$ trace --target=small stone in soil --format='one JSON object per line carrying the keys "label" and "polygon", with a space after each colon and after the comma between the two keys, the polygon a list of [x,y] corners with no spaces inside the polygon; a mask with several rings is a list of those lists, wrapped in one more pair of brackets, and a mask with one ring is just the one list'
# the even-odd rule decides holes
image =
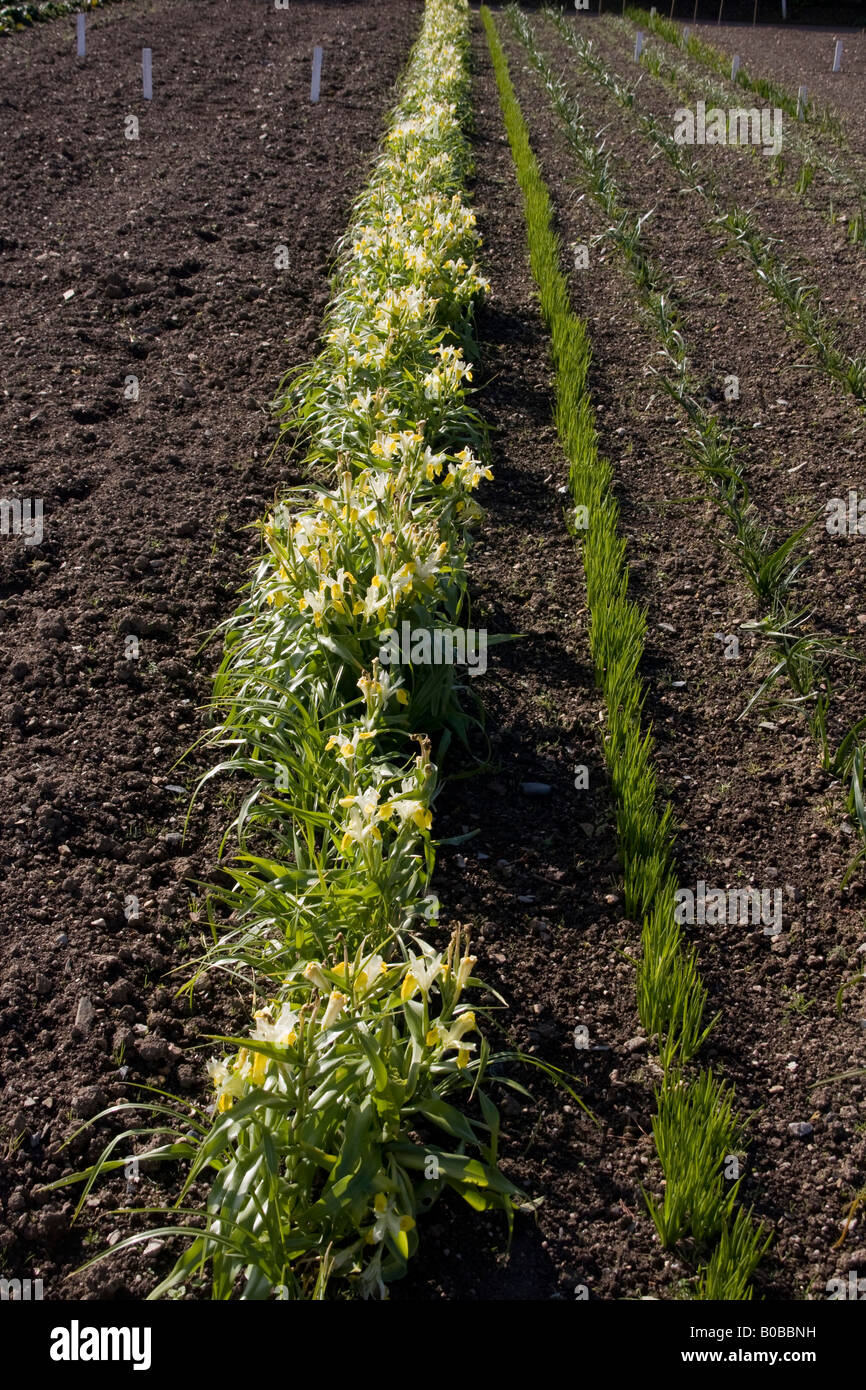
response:
{"label": "small stone in soil", "polygon": [[84,1031],[90,1027],[95,1018],[95,1011],[88,995],[83,995],[79,1000],[76,1013],[75,1022],[75,1027]]}
{"label": "small stone in soil", "polygon": [[807,1137],[813,1133],[813,1127],[811,1123],[802,1121],[788,1123],[788,1132],[794,1137],[799,1138],[803,1138]]}
{"label": "small stone in soil", "polygon": [[164,1039],[153,1035],[148,1035],[136,1043],[136,1051],[143,1062],[148,1065],[158,1065],[164,1061],[168,1052],[167,1044]]}
{"label": "small stone in soil", "polygon": [[107,1098],[102,1090],[97,1086],[91,1086],[84,1089],[75,1096],[73,1103],[73,1110],[75,1115],[83,1119],[90,1119],[108,1106]]}

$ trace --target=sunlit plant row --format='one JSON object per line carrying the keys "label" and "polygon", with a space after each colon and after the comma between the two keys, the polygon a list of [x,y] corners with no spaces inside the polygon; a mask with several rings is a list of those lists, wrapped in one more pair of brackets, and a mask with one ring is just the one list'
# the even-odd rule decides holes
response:
{"label": "sunlit plant row", "polygon": [[[622,253],[661,341],[665,364],[657,376],[689,418],[686,449],[734,533],[727,545],[764,613],[742,627],[769,644],[770,670],[742,713],[772,698],[782,676],[791,689],[779,702],[804,713],[811,733],[821,744],[823,766],[848,783],[847,809],[862,836],[866,840],[866,807],[863,800],[863,750],[859,736],[866,721],[859,719],[851,729],[838,731],[837,748],[833,751],[831,666],[850,658],[850,650],[831,636],[812,629],[810,610],[799,609],[803,573],[808,561],[801,544],[818,517],[814,515],[780,542],[750,500],[742,450],[700,397],[707,393],[689,372],[683,326],[671,304],[676,298],[674,283],[647,250],[643,229],[646,217],[626,209],[602,142],[586,128],[577,100],[544,63],[541,75],[566,125],[569,141],[588,173],[592,193],[612,221],[607,233]],[[864,399],[864,363],[841,352],[825,311],[815,302],[816,291],[794,275],[761,233],[753,216],[736,207],[725,210],[717,190],[682,146],[677,145],[651,113],[638,116],[640,128],[673,165],[682,180],[715,207],[714,224],[726,230],[732,243],[751,261],[761,285],[769,289],[784,312],[789,327],[802,335],[830,375],[843,383],[860,401]],[[621,84],[562,15],[547,12],[595,81],[612,93],[621,108],[633,110],[634,90]],[[860,844],[842,882],[847,883],[866,858],[866,848]],[[542,55],[535,47],[533,60],[537,66]]]}
{"label": "sunlit plant row", "polygon": [[[655,12],[655,6],[650,13],[637,6],[628,5],[623,12],[633,24],[642,26],[669,44],[679,48],[699,65],[726,78],[730,77],[731,59],[726,52],[677,24]],[[766,78],[751,76],[746,67],[741,66],[732,80],[735,84],[756,95],[765,101],[781,108],[794,119],[798,119],[799,105],[797,94]],[[803,118],[840,141],[845,138],[842,123],[837,113],[827,107],[819,108],[809,99],[803,106]]]}
{"label": "sunlit plant row", "polygon": [[[333,297],[316,362],[285,384],[280,407],[293,442],[302,441],[309,484],[285,494],[262,526],[264,554],[230,626],[215,692],[223,759],[211,773],[243,773],[245,798],[230,835],[236,842],[228,929],[215,921],[200,971],[226,970],[255,994],[252,1036],[227,1040],[211,1062],[214,1113],[155,1105],[166,1141],[156,1155],[191,1160],[178,1208],[199,1218],[183,1227],[187,1249],[152,1297],[211,1281],[212,1298],[317,1298],[352,1291],[381,1297],[417,1246],[416,1217],[448,1185],[478,1210],[501,1206],[510,1220],[516,1190],[496,1169],[497,1111],[482,1085],[488,1061],[470,943],[459,927],[440,950],[424,934],[438,907],[427,891],[434,861],[431,825],[438,759],[454,732],[465,736],[468,715],[454,667],[384,666],[379,659],[382,632],[408,620],[414,630],[457,625],[463,616],[468,538],[481,513],[473,494],[486,477],[484,429],[469,406],[473,304],[487,287],[477,268],[475,218],[460,194],[469,158],[462,126],[468,107],[468,0],[430,0],[379,158],[341,244]],[[194,1184],[206,1175],[212,1181],[204,1213],[188,1200]]]}
{"label": "sunlit plant row", "polygon": [[[708,1070],[695,1076],[691,1065],[716,1020],[706,1021],[707,991],[699,975],[695,949],[689,946],[675,917],[674,839],[670,806],[662,807],[657,788],[652,730],[643,725],[644,685],[641,674],[646,616],[629,595],[627,558],[609,461],[601,456],[589,381],[591,345],[585,321],[574,312],[561,263],[563,249],[554,227],[554,206],[511,79],[508,59],[489,9],[481,11],[499,91],[503,117],[523,198],[531,268],[539,288],[541,310],[550,332],[558,433],[569,462],[572,497],[591,519],[580,544],[590,615],[590,651],[607,709],[604,753],[615,809],[627,913],[643,923],[637,979],[638,1010],[647,1035],[657,1035],[663,1079],[657,1090],[653,1132],[666,1183],[661,1203],[645,1193],[649,1212],[664,1248],[686,1240],[704,1261],[691,1290],[697,1299],[749,1299],[750,1279],[767,1243],[744,1209],[735,1205],[740,1181],[725,1185],[724,1160],[742,1144],[731,1090]],[[527,18],[513,5],[506,11],[510,24],[563,119],[589,173],[592,188],[617,193],[608,161],[596,144],[584,145],[585,133],[563,83],[556,80]],[[640,254],[641,282],[654,285],[654,264]]]}

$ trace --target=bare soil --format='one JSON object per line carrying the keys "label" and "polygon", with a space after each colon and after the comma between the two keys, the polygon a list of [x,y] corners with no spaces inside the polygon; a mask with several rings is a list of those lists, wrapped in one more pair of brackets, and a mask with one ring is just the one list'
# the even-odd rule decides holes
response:
{"label": "bare soil", "polygon": [[[329,257],[365,175],[420,17],[420,3],[296,4],[287,12],[214,0],[129,0],[91,19],[87,62],[74,59],[74,23],[62,20],[0,42],[0,320],[5,342],[0,440],[2,496],[44,499],[44,538],[0,537],[0,717],[6,749],[0,781],[0,1087],[0,1273],[44,1279],[46,1298],[142,1299],[178,1251],[160,1240],[76,1276],[81,1262],[146,1221],[114,1209],[174,1199],[178,1174],[149,1171],[138,1140],[139,1164],[99,1185],[72,1227],[70,1197],[41,1186],[95,1159],[121,1120],[104,1121],[61,1147],[89,1117],[146,1082],[205,1105],[206,1035],[247,1026],[248,999],[212,982],[178,999],[196,953],[204,885],[215,880],[237,788],[212,786],[185,812],[208,755],[188,751],[204,731],[219,634],[259,545],[254,527],[278,487],[298,480],[275,443],[268,403],[286,371],[311,356],[328,294]],[[482,29],[473,16],[475,204],[493,294],[478,316],[483,361],[476,404],[492,428],[494,479],[482,495],[487,515],[472,557],[472,626],[522,637],[493,651],[479,690],[488,714],[478,776],[446,782],[435,811],[439,837],[475,836],[441,851],[435,881],[443,938],[457,920],[471,926],[481,974],[508,999],[498,1043],[566,1071],[591,1115],[529,1064],[515,1067],[534,1100],[503,1099],[502,1166],[540,1206],[517,1218],[509,1252],[503,1223],[445,1198],[421,1229],[420,1251],[394,1300],[675,1299],[696,1253],[661,1251],[641,1191],[663,1191],[650,1128],[660,1072],[637,1020],[634,985],[640,926],[626,918],[602,748],[605,714],[589,661],[583,568],[565,526],[567,468],[554,432],[548,343],[528,265],[522,208]],[[679,421],[648,373],[658,347],[620,262],[601,243],[590,270],[572,274],[573,305],[589,322],[595,354],[591,383],[603,450],[613,462],[634,594],[648,608],[647,701],[663,788],[676,810],[680,883],[781,887],[786,915],[780,940],[744,926],[694,927],[701,968],[719,1024],[701,1059],[734,1081],[748,1129],[742,1196],[775,1237],[756,1284],[765,1299],[823,1298],[826,1280],[866,1264],[856,1224],[844,1236],[843,1219],[866,1168],[861,1081],[826,1079],[864,1064],[864,988],[836,994],[863,964],[863,885],[838,891],[853,845],[842,802],[796,717],[738,718],[757,680],[747,643],[741,661],[726,661],[716,632],[733,633],[754,608],[723,545],[723,522],[686,471]],[[674,279],[699,374],[739,371],[745,387],[736,422],[750,449],[750,481],[769,522],[783,528],[862,465],[862,411],[817,376],[793,371],[796,351],[744,268],[725,258],[699,207],[630,134],[624,115],[585,80],[580,97],[608,137],[630,206],[656,209],[647,230]],[[563,243],[588,242],[604,229],[548,103],[502,20],[512,73],[553,198]],[[862,561],[854,541],[813,549],[809,591],[823,620],[861,649]],[[800,212],[778,205],[781,231],[808,261]],[[322,101],[308,102],[313,44],[324,46]],[[141,100],[140,49],[154,49],[154,100]],[[859,670],[840,689],[846,719],[863,704]],[[127,116],[139,117],[139,140],[125,139]],[[807,1139],[791,1137],[794,1121],[812,1123]]]}

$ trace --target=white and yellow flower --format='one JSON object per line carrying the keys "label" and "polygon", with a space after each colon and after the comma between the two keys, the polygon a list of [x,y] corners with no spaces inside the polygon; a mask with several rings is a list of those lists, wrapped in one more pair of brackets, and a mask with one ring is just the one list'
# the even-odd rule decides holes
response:
{"label": "white and yellow flower", "polygon": [[393,1197],[388,1197],[383,1193],[377,1193],[373,1201],[374,1222],[368,1234],[368,1242],[373,1243],[382,1242],[388,1234],[406,1258],[408,1256],[408,1242],[405,1235],[415,1227],[415,1219],[406,1214],[401,1215],[397,1210]]}
{"label": "white and yellow flower", "polygon": [[462,1069],[468,1064],[470,1053],[475,1050],[477,1044],[464,1042],[465,1034],[476,1030],[476,1020],[474,1012],[466,1011],[458,1016],[448,1028],[439,1021],[429,1031],[426,1038],[427,1046],[435,1048],[442,1053],[453,1049],[457,1050],[456,1066]]}
{"label": "white and yellow flower", "polygon": [[338,1020],[347,1002],[347,996],[341,992],[336,990],[331,992],[326,1008],[319,1025],[322,1032],[330,1029]]}
{"label": "white and yellow flower", "polygon": [[408,965],[399,994],[404,1002],[412,997],[418,989],[427,998],[433,985],[442,973],[442,958],[440,954],[416,955],[410,952]]}

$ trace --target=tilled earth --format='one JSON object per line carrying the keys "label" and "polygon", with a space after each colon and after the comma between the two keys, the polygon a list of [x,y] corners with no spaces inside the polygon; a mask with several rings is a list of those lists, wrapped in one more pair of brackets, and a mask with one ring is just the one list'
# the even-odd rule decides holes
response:
{"label": "tilled earth", "polygon": [[[547,340],[533,301],[521,207],[483,38],[476,43],[478,180],[475,191],[495,298],[480,322],[489,374],[480,405],[495,427],[496,482],[487,492],[488,518],[475,557],[476,609],[494,629],[527,634],[521,644],[501,649],[482,689],[500,770],[451,791],[438,811],[451,834],[480,825],[479,837],[444,867],[440,897],[472,916],[520,1045],[579,1077],[598,1130],[536,1082],[537,1103],[507,1125],[506,1165],[542,1201],[535,1228],[519,1222],[512,1257],[493,1286],[462,1216],[446,1227],[435,1276],[452,1298],[465,1288],[468,1263],[480,1296],[611,1297],[673,1297],[688,1268],[660,1251],[639,1190],[662,1192],[650,1131],[656,1070],[636,1018],[633,968],[622,955],[637,948],[639,925],[623,920],[610,810],[598,761],[603,712],[587,666],[585,596],[561,517],[566,472],[552,432]],[[864,1177],[862,984],[837,1003],[838,990],[863,970],[863,884],[839,891],[854,845],[838,786],[820,767],[817,750],[798,716],[776,711],[739,718],[761,677],[745,637],[739,660],[727,660],[717,634],[735,633],[756,608],[722,543],[725,523],[688,470],[678,418],[650,374],[658,350],[630,278],[600,236],[604,227],[546,96],[500,15],[513,78],[552,197],[563,243],[591,245],[591,268],[571,275],[575,307],[589,322],[595,353],[592,387],[602,448],[613,464],[634,596],[647,605],[647,713],[655,729],[657,764],[678,825],[677,863],[682,886],[769,886],[782,894],[782,934],[772,941],[758,924],[692,928],[716,1028],[700,1059],[734,1082],[747,1129],[741,1196],[774,1239],[756,1278],[758,1296],[771,1299],[825,1298],[827,1281],[866,1264],[857,1224],[844,1222]],[[692,369],[712,386],[730,369],[748,384],[734,420],[745,443],[749,483],[768,523],[784,534],[789,508],[819,503],[853,473],[833,439],[856,445],[862,425],[858,409],[817,374],[796,375],[782,324],[704,225],[704,209],[630,131],[626,117],[584,79],[551,28],[539,26],[546,47],[576,86],[591,130],[602,130],[632,212],[656,211],[647,225],[653,252],[676,281]],[[812,542],[807,595],[830,628],[859,647],[862,563],[855,541],[829,548],[818,534]],[[839,712],[851,723],[863,709],[862,671],[840,679]],[[801,454],[815,463],[794,494],[787,470]],[[575,1054],[571,1034],[578,1023],[588,1028],[592,1052]],[[552,788],[541,802],[524,796],[521,783],[540,780]],[[574,764],[590,767],[590,792],[574,790]],[[466,886],[455,893],[449,871],[455,862]]]}
{"label": "tilled earth", "polygon": [[[859,212],[866,169],[862,152],[866,144],[866,122],[851,98],[858,78],[850,71],[866,58],[866,41],[852,34],[847,39],[846,74],[830,75],[833,103],[845,125],[841,138],[812,122],[802,127],[784,112],[781,119],[781,168],[759,148],[751,145],[691,145],[687,154],[698,162],[707,189],[717,186],[721,214],[735,207],[748,210],[789,271],[818,290],[822,309],[842,347],[847,353],[863,356],[865,343],[861,284],[866,263],[866,246],[849,235],[852,222]],[[646,65],[636,66],[633,60],[635,26],[607,14],[602,23],[580,27],[622,83],[635,83],[637,110],[652,112],[663,131],[674,131],[674,111],[705,96],[707,80],[714,95],[705,105],[726,108],[761,106],[760,99],[653,35],[651,49],[663,62],[662,76],[656,77]],[[728,40],[741,54],[746,70],[756,77],[775,77],[793,96],[799,83],[791,83],[787,65],[780,73],[765,54],[768,47],[785,52],[796,45],[784,35],[771,46],[768,33],[737,30]],[[808,51],[814,60],[827,40],[824,35],[804,34],[799,30],[795,36],[801,56]],[[672,174],[662,159],[643,169],[649,187]],[[810,152],[811,181],[803,192],[797,192],[797,180],[807,148]],[[718,47],[725,30],[704,30],[704,39]],[[701,206],[703,201],[684,189],[680,203]],[[674,82],[667,67],[672,61],[684,76]],[[796,143],[799,132],[806,132],[811,144],[804,148]],[[693,263],[701,259],[698,247],[690,246]],[[626,138],[628,123],[624,121],[616,139]],[[647,225],[650,235],[658,228],[654,216]],[[741,263],[752,279],[750,262]],[[802,356],[808,356],[801,342],[797,342]]]}
{"label": "tilled earth", "polygon": [[[206,704],[220,647],[208,634],[229,615],[258,542],[253,525],[280,484],[297,480],[275,443],[268,407],[283,374],[311,354],[328,292],[329,253],[347,221],[420,17],[420,3],[302,4],[285,13],[215,0],[130,0],[90,21],[88,60],[76,63],[71,21],[0,42],[4,370],[0,448],[4,496],[44,499],[44,538],[0,537],[5,745],[0,792],[0,863],[4,892],[0,1054],[4,1125],[0,1155],[3,1273],[43,1278],[46,1297],[141,1298],[170,1264],[174,1247],[158,1242],[68,1278],[83,1261],[143,1222],[112,1210],[176,1197],[176,1174],[148,1172],[146,1159],[97,1187],[71,1229],[71,1198],[40,1186],[95,1159],[120,1118],[68,1140],[86,1119],[143,1081],[205,1104],[206,1034],[247,1026],[248,998],[205,982],[189,1002],[174,993],[193,968],[204,881],[214,880],[237,789],[210,783],[185,815],[207,751],[179,760],[208,727]],[[583,570],[565,525],[567,471],[554,431],[548,345],[527,263],[523,215],[483,34],[474,17],[476,205],[493,294],[478,319],[484,365],[477,405],[491,425],[495,481],[485,489],[486,518],[472,556],[472,625],[522,638],[492,651],[491,670],[477,684],[487,711],[490,769],[446,786],[435,810],[438,833],[476,837],[441,851],[434,887],[443,902],[442,928],[470,924],[481,974],[508,999],[499,1042],[565,1070],[592,1116],[529,1065],[516,1068],[534,1101],[503,1100],[503,1166],[540,1208],[518,1216],[509,1253],[503,1223],[446,1199],[428,1218],[400,1299],[674,1298],[690,1263],[660,1249],[640,1191],[662,1192],[650,1127],[659,1070],[636,1018],[634,965],[640,926],[627,920],[601,753],[604,709],[590,670]],[[836,1248],[864,1163],[857,1080],[814,1086],[862,1060],[862,990],[836,1015],[836,992],[862,961],[862,890],[837,891],[851,851],[839,799],[796,720],[737,721],[755,682],[750,662],[725,662],[715,634],[752,615],[738,572],[720,545],[721,520],[685,475],[675,416],[646,380],[656,347],[616,258],[601,254],[590,278],[572,277],[576,308],[589,320],[596,356],[592,382],[603,449],[613,462],[635,593],[648,606],[648,704],[663,784],[677,815],[681,882],[778,884],[786,895],[782,942],[745,927],[695,928],[702,972],[721,1022],[703,1058],[735,1081],[741,1112],[752,1113],[742,1195],[775,1236],[757,1281],[765,1298],[822,1297],[826,1279],[866,1263],[855,1226]],[[724,281],[695,274],[699,208],[682,218],[675,190],[661,183],[659,252],[695,291],[688,301],[700,372],[722,370],[736,342],[736,317],[761,310],[741,269],[721,344],[714,295]],[[589,242],[602,228],[543,94],[503,24],[514,80],[554,197],[563,241]],[[790,451],[785,414],[762,409],[784,393],[809,429],[809,386],[783,392],[774,382],[743,403],[744,428],[761,409],[756,486],[774,523],[797,508],[775,463]],[[854,438],[858,412],[822,386],[813,414],[822,444],[822,484],[844,480],[831,440],[840,418]],[[842,553],[816,559],[820,605],[830,611],[835,573],[853,603],[859,557],[848,575]],[[616,147],[630,199],[646,211],[646,158],[624,138]],[[785,367],[786,335],[768,314],[759,350]],[[154,100],[140,100],[140,49],[154,49]],[[322,101],[308,103],[313,44],[324,46]],[[616,115],[589,89],[582,93],[599,125]],[[813,1124],[807,1141],[790,1137],[797,1120]],[[742,375],[759,381],[757,348]],[[856,607],[841,622],[856,638]]]}
{"label": "tilled earth", "polygon": [[[59,1144],[107,1104],[131,1096],[133,1083],[160,1085],[204,1102],[202,1036],[247,1026],[248,1000],[206,982],[190,1003],[175,996],[199,948],[189,902],[197,881],[212,878],[233,804],[229,788],[208,787],[186,822],[190,792],[214,755],[186,753],[207,727],[206,705],[221,646],[207,636],[230,615],[259,541],[254,528],[279,484],[298,480],[273,453],[274,431],[268,406],[284,373],[310,357],[327,297],[331,252],[362,186],[421,14],[418,3],[302,4],[285,13],[251,0],[132,0],[88,19],[88,58],[77,61],[72,17],[0,41],[0,232],[4,358],[0,420],[2,496],[43,501],[43,537],[0,536],[2,774],[0,778],[0,874],[3,900],[0,1024],[2,1272],[43,1278],[45,1297],[143,1295],[170,1252],[156,1248],[67,1282],[63,1278],[129,1223],[99,1215],[131,1200],[145,1204],[159,1198],[141,1167],[125,1182],[101,1185],[70,1232],[70,1200],[38,1187],[98,1155],[111,1130],[104,1122],[61,1152]],[[321,102],[309,103],[313,45],[324,47]],[[153,49],[154,100],[141,99],[141,48]],[[139,140],[125,138],[130,115],[139,119]]]}
{"label": "tilled earth", "polygon": [[[733,55],[738,53],[751,76],[769,78],[795,92],[802,85],[806,86],[809,98],[819,107],[832,107],[842,115],[853,146],[863,153],[866,121],[861,95],[866,66],[866,32],[863,27],[862,7],[856,16],[841,5],[825,16],[823,28],[813,29],[795,24],[788,26],[778,24],[749,26],[730,24],[690,26],[696,36]],[[842,65],[838,73],[832,72],[836,40],[843,43]]]}

